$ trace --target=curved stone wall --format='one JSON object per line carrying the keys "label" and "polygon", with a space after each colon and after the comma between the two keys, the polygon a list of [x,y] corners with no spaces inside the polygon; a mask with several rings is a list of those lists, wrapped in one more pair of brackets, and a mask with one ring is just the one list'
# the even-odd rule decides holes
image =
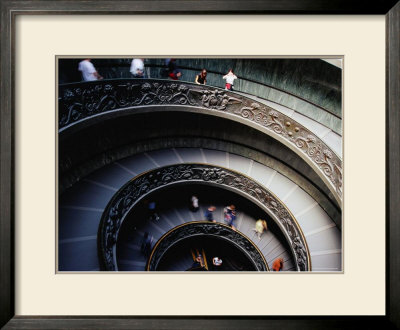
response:
{"label": "curved stone wall", "polygon": [[[92,117],[96,121],[130,113],[156,111],[155,107],[163,111],[171,110],[178,111],[199,112],[216,116],[229,118],[255,128],[269,135],[291,149],[306,161],[320,176],[332,192],[337,200],[341,204],[342,186],[342,163],[340,157],[312,132],[287,116],[251,99],[218,89],[190,84],[163,80],[133,79],[118,79],[108,81],[60,85],[59,95],[59,128],[61,133],[83,123]],[[225,131],[225,126],[220,127]],[[164,124],[169,124],[167,120]]]}
{"label": "curved stone wall", "polygon": [[[211,146],[223,150],[231,145],[237,145],[237,150],[232,152],[242,154],[250,159],[263,160],[257,154],[265,154],[280,161],[287,167],[295,171],[308,180],[308,182],[335,204],[335,198],[314,170],[295,153],[280,143],[266,135],[252,128],[222,118],[187,112],[162,112],[158,113],[150,112],[132,116],[112,118],[105,121],[99,121],[96,125],[87,127],[68,136],[60,135],[59,159],[60,189],[65,189],[93,171],[111,162],[130,155],[145,151],[169,147],[177,147],[194,146],[207,148],[211,140],[215,141]],[[245,147],[250,148],[243,153],[239,151]],[[181,125],[182,121],[187,125]]]}

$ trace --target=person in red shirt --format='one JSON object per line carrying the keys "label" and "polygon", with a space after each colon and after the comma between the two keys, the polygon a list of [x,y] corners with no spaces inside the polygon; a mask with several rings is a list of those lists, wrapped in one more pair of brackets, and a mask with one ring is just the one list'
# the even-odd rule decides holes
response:
{"label": "person in red shirt", "polygon": [[283,267],[283,260],[282,258],[278,258],[276,259],[275,259],[272,266],[272,270],[275,271],[281,271]]}

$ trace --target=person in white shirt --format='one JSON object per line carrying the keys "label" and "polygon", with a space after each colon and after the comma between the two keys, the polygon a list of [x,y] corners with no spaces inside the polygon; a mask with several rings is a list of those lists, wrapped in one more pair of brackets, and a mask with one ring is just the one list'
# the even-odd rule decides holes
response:
{"label": "person in white shirt", "polygon": [[225,89],[225,90],[229,90],[233,91],[234,80],[237,79],[237,76],[234,74],[232,69],[229,69],[228,73],[222,78],[226,80]]}
{"label": "person in white shirt", "polygon": [[144,78],[144,59],[133,59],[131,63],[130,71],[134,78]]}
{"label": "person in white shirt", "polygon": [[78,70],[81,71],[82,75],[83,81],[93,81],[102,79],[104,78],[100,75],[99,75],[97,71],[91,62],[91,60],[89,59],[85,59],[79,63]]}
{"label": "person in white shirt", "polygon": [[213,260],[213,265],[218,266],[216,267],[221,266],[222,262],[222,260],[220,258],[216,257],[214,257]]}
{"label": "person in white shirt", "polygon": [[191,206],[190,208],[192,212],[197,212],[199,209],[199,201],[197,197],[196,196],[192,196],[191,199]]}

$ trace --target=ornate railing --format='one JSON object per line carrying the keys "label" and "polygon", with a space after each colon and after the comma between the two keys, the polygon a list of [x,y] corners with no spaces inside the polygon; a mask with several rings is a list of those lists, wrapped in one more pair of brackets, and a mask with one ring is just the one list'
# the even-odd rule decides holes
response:
{"label": "ornate railing", "polygon": [[150,256],[145,270],[151,271],[155,271],[166,252],[173,246],[184,239],[202,236],[213,236],[228,241],[241,251],[251,261],[254,266],[256,271],[269,271],[269,269],[266,261],[260,250],[247,237],[240,233],[231,229],[229,226],[217,223],[202,221],[197,221],[193,222],[189,222],[172,229],[161,237],[155,245]]}
{"label": "ornate railing", "polygon": [[60,133],[69,127],[88,118],[112,111],[119,110],[123,111],[137,107],[161,106],[165,109],[169,106],[180,106],[201,108],[217,115],[222,112],[234,119],[249,123],[283,143],[294,151],[314,168],[330,189],[340,205],[342,197],[342,163],[340,157],[312,132],[289,117],[263,104],[235,93],[212,87],[166,80],[130,79],[122,79],[60,85],[59,90],[59,129]]}
{"label": "ornate railing", "polygon": [[240,173],[225,168],[203,164],[181,164],[162,167],[142,174],[136,177],[123,186],[113,197],[104,212],[100,223],[98,239],[100,262],[105,270],[117,270],[115,248],[120,227],[125,218],[135,204],[147,195],[159,189],[172,184],[183,183],[204,183],[216,185],[236,192],[255,202],[267,212],[278,225],[287,239],[295,260],[297,270],[302,271],[311,270],[311,260],[307,244],[301,229],[295,218],[280,200],[270,191],[250,178]]}

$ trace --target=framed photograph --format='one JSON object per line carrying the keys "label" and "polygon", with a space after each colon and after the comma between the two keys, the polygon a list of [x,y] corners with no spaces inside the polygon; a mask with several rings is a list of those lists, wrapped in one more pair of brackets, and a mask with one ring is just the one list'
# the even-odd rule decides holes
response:
{"label": "framed photograph", "polygon": [[[196,271],[217,272],[266,272],[270,271],[335,273],[342,271],[342,109],[342,76],[343,58],[275,58],[257,57],[223,58],[197,57],[163,58],[156,57],[134,58],[90,56],[92,58],[58,57],[57,133],[58,137],[58,250],[56,271],[61,272],[95,272],[108,271],[131,272],[155,271],[174,272]],[[305,95],[311,87],[314,91],[307,99],[298,95]],[[320,178],[315,178],[310,167],[314,167]],[[239,138],[240,125],[247,127]],[[104,163],[104,158],[112,158],[111,162]]]}
{"label": "framed photograph", "polygon": [[66,2],[2,2],[1,115],[1,325],[7,328],[207,328],[324,328],[399,327],[397,288],[398,264],[396,235],[398,231],[399,135],[399,5],[395,0],[365,6],[294,2],[283,4],[256,1],[228,3],[224,1],[194,3],[183,1]]}

